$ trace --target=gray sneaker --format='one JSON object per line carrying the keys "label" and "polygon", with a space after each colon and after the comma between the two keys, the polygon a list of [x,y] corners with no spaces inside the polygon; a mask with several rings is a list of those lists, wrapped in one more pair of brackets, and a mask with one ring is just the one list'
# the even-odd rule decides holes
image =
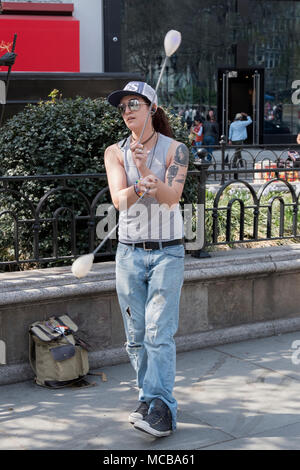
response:
{"label": "gray sneaker", "polygon": [[133,424],[138,420],[143,420],[148,414],[149,405],[145,402],[139,402],[139,406],[129,415],[129,422]]}
{"label": "gray sneaker", "polygon": [[163,401],[159,399],[155,399],[153,408],[147,416],[143,420],[141,419],[136,420],[134,424],[134,428],[149,434],[156,437],[162,437],[170,435],[172,432],[172,416],[169,408]]}

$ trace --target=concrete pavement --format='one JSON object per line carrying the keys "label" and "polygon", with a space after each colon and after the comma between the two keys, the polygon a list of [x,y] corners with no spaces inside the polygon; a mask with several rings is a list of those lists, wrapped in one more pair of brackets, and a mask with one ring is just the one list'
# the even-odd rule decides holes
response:
{"label": "concrete pavement", "polygon": [[107,380],[103,382],[103,376],[88,376],[88,381],[97,385],[79,389],[48,390],[35,385],[32,381],[0,386],[0,450],[104,450],[143,451],[176,450],[285,450],[300,450],[300,348],[300,330],[295,332],[212,347],[177,354],[177,375],[174,393],[178,401],[178,429],[172,436],[156,439],[139,434],[128,422],[128,415],[135,406],[137,398],[133,371],[129,363],[107,367],[97,370],[105,373]]}

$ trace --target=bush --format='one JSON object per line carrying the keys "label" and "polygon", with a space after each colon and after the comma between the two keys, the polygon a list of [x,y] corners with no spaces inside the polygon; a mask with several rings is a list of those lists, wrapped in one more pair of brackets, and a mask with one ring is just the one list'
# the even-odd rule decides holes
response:
{"label": "bush", "polygon": [[[111,144],[120,140],[129,133],[118,111],[104,99],[84,99],[80,97],[73,99],[56,99],[56,93],[52,92],[52,100],[35,105],[28,105],[23,112],[16,115],[7,122],[0,133],[0,154],[1,160],[0,167],[2,175],[23,175],[104,172],[103,156],[106,147]],[[189,145],[186,128],[182,126],[180,119],[167,111],[176,139],[184,142]]]}
{"label": "bush", "polygon": [[55,100],[27,106],[24,111],[16,115],[5,124],[0,135],[1,173],[7,175],[24,175],[99,172],[104,172],[103,154],[107,145],[122,138],[126,132],[125,127],[116,110],[103,100],[97,100],[77,98],[73,100],[69,99]]}
{"label": "bush", "polygon": [[[130,134],[118,112],[104,99],[64,99],[58,98],[58,91],[54,90],[50,95],[52,99],[35,105],[28,105],[24,110],[5,123],[0,132],[0,175],[13,176],[101,173],[105,172],[103,156],[107,146],[120,140]],[[15,182],[9,184],[9,188],[16,192],[1,191],[0,214],[5,210],[9,210],[20,218],[32,219],[33,215],[30,209],[30,202],[35,207],[46,192],[58,186],[58,182],[51,180],[31,181],[21,183]],[[84,208],[80,206],[74,192],[59,192],[48,198],[43,215],[45,219],[50,218],[58,207],[70,207],[80,215],[84,214]],[[68,181],[68,186],[86,195],[90,202],[103,187],[107,186],[107,181],[91,180],[82,180]],[[7,237],[12,238],[12,219],[1,218],[2,236],[0,242],[0,256],[6,260],[14,258],[13,241],[7,247]],[[59,240],[62,254],[70,254],[71,242],[69,233],[70,215],[66,214],[60,220]],[[52,244],[52,225],[46,222],[40,225],[39,239],[42,250],[41,256],[51,256]],[[32,256],[32,227],[26,225],[19,234],[22,255],[26,260]],[[187,129],[182,126],[180,119],[167,111],[176,138],[189,146]],[[87,251],[86,225],[76,241],[77,252],[82,253]],[[100,202],[106,202],[104,197]],[[22,196],[16,198],[21,192]]]}

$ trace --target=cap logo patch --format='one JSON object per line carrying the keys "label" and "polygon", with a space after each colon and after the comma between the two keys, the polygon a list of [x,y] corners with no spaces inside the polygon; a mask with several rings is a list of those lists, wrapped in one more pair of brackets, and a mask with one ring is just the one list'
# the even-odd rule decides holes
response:
{"label": "cap logo patch", "polygon": [[129,85],[128,83],[124,89],[124,90],[133,91],[140,93],[142,93],[143,89],[143,83],[135,82],[130,82]]}

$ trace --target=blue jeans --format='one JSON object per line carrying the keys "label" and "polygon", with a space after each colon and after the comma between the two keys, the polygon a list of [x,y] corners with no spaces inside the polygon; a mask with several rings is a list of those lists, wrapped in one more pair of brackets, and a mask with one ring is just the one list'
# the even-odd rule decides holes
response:
{"label": "blue jeans", "polygon": [[195,142],[195,146],[192,147],[192,151],[195,159],[198,155],[197,156],[197,151],[202,145],[202,141],[200,142]]}
{"label": "blue jeans", "polygon": [[142,248],[134,248],[119,242],[116,257],[116,285],[119,302],[123,318],[127,342],[126,349],[132,365],[136,372],[137,383],[139,390],[139,400],[147,402],[151,406],[152,399],[159,398],[166,403],[172,414],[172,427],[176,429],[177,400],[173,397],[173,392],[176,370],[176,347],[174,337],[178,327],[180,294],[183,282],[184,268],[184,245],[178,245],[165,247],[160,250],[147,251]]}
{"label": "blue jeans", "polygon": [[216,141],[214,137],[209,135],[207,136],[204,135],[203,141],[203,145],[205,145],[208,153],[207,156],[207,160],[210,161],[212,160],[212,155],[213,149],[214,148],[210,147],[216,144]]}

